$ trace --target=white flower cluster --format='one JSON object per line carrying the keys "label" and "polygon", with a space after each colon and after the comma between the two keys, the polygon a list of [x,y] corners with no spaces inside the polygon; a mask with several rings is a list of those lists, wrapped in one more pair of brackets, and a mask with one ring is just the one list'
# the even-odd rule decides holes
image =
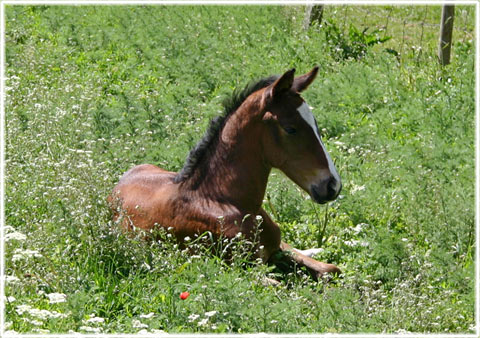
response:
{"label": "white flower cluster", "polygon": [[61,293],[51,293],[46,295],[49,299],[49,303],[52,304],[66,302],[66,300],[67,296],[65,294]]}
{"label": "white flower cluster", "polygon": [[37,250],[21,249],[19,248],[14,250],[14,253],[12,257],[12,261],[14,262],[29,258],[30,258],[34,257],[39,258],[43,256]]}
{"label": "white flower cluster", "polygon": [[30,316],[43,320],[50,318],[65,318],[70,314],[60,313],[56,311],[49,311],[49,310],[33,308],[32,306],[28,305],[17,305],[16,310],[17,314],[22,315],[27,312]]}
{"label": "white flower cluster", "polygon": [[210,317],[214,316],[217,312],[218,311],[208,311],[210,312],[206,312],[205,315],[205,316],[209,318]]}
{"label": "white flower cluster", "polygon": [[147,314],[142,314],[138,317],[142,318],[149,319],[153,317],[154,317],[155,314],[152,312],[151,312]]}
{"label": "white flower cluster", "polygon": [[5,226],[4,231],[5,229],[5,242],[8,242],[13,240],[22,241],[26,240],[26,235],[15,230],[13,227],[9,226]]}
{"label": "white flower cluster", "polygon": [[133,320],[132,321],[132,327],[135,328],[148,328],[148,325],[146,324],[144,324],[140,321],[135,319]]}
{"label": "white flower cluster", "polygon": [[17,277],[13,275],[5,275],[5,282],[11,284],[15,284],[21,281],[20,280],[18,277]]}
{"label": "white flower cluster", "polygon": [[[197,323],[197,326],[201,327],[205,327],[208,325],[209,319],[217,314],[217,311],[213,310],[213,311],[206,312],[204,315],[205,317]],[[194,322],[201,317],[197,314],[192,314],[188,316],[189,323],[190,322]],[[215,329],[217,325],[213,325],[211,329]]]}
{"label": "white flower cluster", "polygon": [[352,195],[359,191],[364,191],[365,189],[365,185],[361,185],[361,186],[353,184],[352,183],[350,191]]}
{"label": "white flower cluster", "polygon": [[348,240],[344,241],[344,244],[351,247],[361,246],[362,247],[368,247],[369,245],[370,244],[366,241],[364,241],[352,239],[350,240]]}
{"label": "white flower cluster", "polygon": [[84,325],[79,328],[79,330],[91,333],[102,333],[103,329],[101,327],[97,327],[87,326],[88,325],[96,325],[104,323],[105,319],[101,317],[96,317],[95,313],[90,315],[89,314],[88,318],[82,321]]}
{"label": "white flower cluster", "polygon": [[105,319],[101,317],[95,317],[95,315],[92,315],[94,316],[88,319],[83,321],[85,323],[104,323]]}
{"label": "white flower cluster", "polygon": [[79,329],[79,330],[92,333],[100,333],[102,332],[102,328],[98,327],[81,326]]}

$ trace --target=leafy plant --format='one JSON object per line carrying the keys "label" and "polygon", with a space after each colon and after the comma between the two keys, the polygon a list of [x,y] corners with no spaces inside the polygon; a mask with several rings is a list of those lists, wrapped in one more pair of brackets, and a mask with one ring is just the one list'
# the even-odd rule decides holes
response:
{"label": "leafy plant", "polygon": [[326,20],[324,27],[325,36],[331,53],[336,59],[341,60],[341,59],[346,60],[351,58],[357,60],[363,58],[372,46],[383,43],[391,39],[391,36],[385,36],[381,37],[379,36],[380,30],[376,29],[368,33],[369,28],[367,27],[361,31],[354,25],[350,23],[347,35],[342,31],[333,20]]}

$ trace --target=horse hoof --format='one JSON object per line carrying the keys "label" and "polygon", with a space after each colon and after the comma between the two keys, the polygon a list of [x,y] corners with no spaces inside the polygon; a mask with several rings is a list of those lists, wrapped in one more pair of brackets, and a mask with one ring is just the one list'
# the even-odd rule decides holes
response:
{"label": "horse hoof", "polygon": [[331,281],[333,277],[342,275],[342,271],[336,266],[332,264],[323,263],[321,268],[317,273],[316,278],[317,276],[317,280],[322,280]]}

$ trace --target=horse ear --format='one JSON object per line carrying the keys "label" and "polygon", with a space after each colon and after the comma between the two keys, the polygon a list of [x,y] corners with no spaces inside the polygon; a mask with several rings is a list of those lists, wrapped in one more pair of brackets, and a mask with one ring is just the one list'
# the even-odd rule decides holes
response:
{"label": "horse ear", "polygon": [[288,91],[293,86],[294,79],[295,67],[285,73],[274,82],[274,83],[267,87],[264,95],[265,103],[270,103],[276,97]]}
{"label": "horse ear", "polygon": [[297,92],[301,92],[305,90],[312,83],[316,77],[318,73],[319,68],[320,67],[316,66],[308,73],[303,75],[296,78],[295,79],[293,83],[292,89]]}

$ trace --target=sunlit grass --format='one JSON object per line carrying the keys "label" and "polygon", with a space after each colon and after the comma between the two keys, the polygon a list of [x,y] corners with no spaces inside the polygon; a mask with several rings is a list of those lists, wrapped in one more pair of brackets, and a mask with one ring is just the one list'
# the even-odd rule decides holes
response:
{"label": "sunlit grass", "polygon": [[[467,32],[466,37],[455,40],[453,64],[442,70],[435,61],[435,30],[425,25],[423,53],[418,58],[418,40],[411,44],[407,38],[401,60],[383,50],[398,42],[402,10],[383,6],[378,11],[355,8],[362,16],[348,16],[359,28],[365,23],[378,28],[385,21],[378,16],[390,10],[398,17],[389,24],[392,40],[371,49],[359,60],[337,60],[319,26],[303,31],[299,8],[282,7],[60,6],[7,6],[6,29],[6,167],[5,188],[6,330],[23,333],[204,332],[302,332],[337,333],[378,332],[466,333],[474,330],[474,49],[469,37],[472,33],[473,11],[461,8],[459,29]],[[285,240],[300,249],[322,246],[316,258],[337,264],[345,274],[333,283],[314,282],[300,270],[286,275],[257,262],[246,264],[241,242],[234,260],[227,263],[202,246],[195,255],[179,249],[165,233],[161,242],[148,242],[122,234],[112,226],[106,197],[125,170],[139,163],[153,163],[169,170],[179,171],[190,148],[199,140],[211,117],[220,112],[222,98],[253,79],[283,71],[294,66],[302,73],[318,63],[321,75],[304,96],[316,116],[323,139],[343,179],[344,189],[338,200],[326,206],[316,205],[279,171],[273,171],[263,206],[279,222]],[[408,6],[407,20],[434,22],[436,17],[423,7]],[[329,8],[324,15],[341,25],[344,7]],[[264,276],[281,280],[277,287],[263,285]],[[420,26],[409,26],[418,37]],[[190,292],[186,299],[179,298],[182,292]]]}

